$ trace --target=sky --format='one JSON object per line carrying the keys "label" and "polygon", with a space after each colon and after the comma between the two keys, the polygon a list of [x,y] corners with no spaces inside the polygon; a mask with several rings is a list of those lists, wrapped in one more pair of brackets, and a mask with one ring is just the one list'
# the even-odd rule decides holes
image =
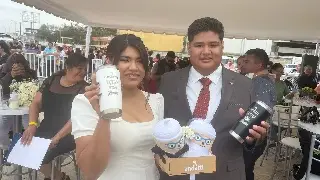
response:
{"label": "sky", "polygon": [[[19,24],[22,20],[22,15],[24,11],[29,12],[40,13],[40,23],[35,24],[34,27],[35,29],[39,28],[41,24],[50,24],[57,25],[70,24],[70,21],[65,20],[54,16],[54,15],[46,13],[47,12],[37,10],[37,9],[26,6],[22,4],[17,3],[10,0],[0,0],[0,33],[13,33],[16,31],[14,30],[19,31]],[[24,32],[24,28],[30,28],[30,23],[28,23],[24,22],[23,24],[22,22],[22,29]]]}

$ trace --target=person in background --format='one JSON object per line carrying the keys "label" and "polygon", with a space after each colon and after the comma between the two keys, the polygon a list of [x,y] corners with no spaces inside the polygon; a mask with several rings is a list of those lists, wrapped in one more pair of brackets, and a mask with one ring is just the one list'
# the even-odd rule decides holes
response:
{"label": "person in background", "polygon": [[[310,148],[311,142],[312,133],[304,129],[300,128],[298,130],[300,146],[301,147],[302,155],[303,155],[300,164],[296,165],[293,166],[293,176],[295,180],[299,180],[303,178],[307,170],[308,163],[309,159]],[[304,68],[303,74],[297,79],[297,81],[299,89],[301,89],[305,87],[310,87],[308,88],[316,89],[317,85],[317,77],[312,74],[313,70],[312,71],[312,66],[308,65],[307,64]],[[311,173],[313,173],[317,175],[320,175],[320,164],[318,161],[312,160]],[[315,157],[319,158],[319,154],[314,154]]]}
{"label": "person in background", "polygon": [[174,62],[175,57],[176,57],[174,52],[173,51],[169,51],[164,59],[162,59],[155,64],[152,69],[150,75],[151,75],[150,78],[154,80],[156,84],[156,90],[159,88],[161,77],[164,74],[171,71],[175,71],[176,69],[176,65]]}
{"label": "person in background", "polygon": [[177,64],[177,69],[182,69],[188,67],[190,64],[189,60],[187,59],[189,58],[183,58],[183,60],[178,61]]}
{"label": "person in background", "polygon": [[45,74],[48,76],[52,75],[55,71],[55,65],[54,67],[55,62],[54,64],[55,59],[54,56],[56,52],[56,48],[54,47],[52,42],[48,42],[48,46],[44,49],[43,53],[44,57],[46,60],[47,73]]}
{"label": "person in background", "polygon": [[42,48],[44,47],[40,44],[37,44],[38,52],[36,53],[41,54],[42,52],[45,48]]}
{"label": "person in background", "polygon": [[89,50],[88,59],[89,69],[88,70],[90,74],[91,74],[93,70],[93,66],[92,68],[93,65],[92,62],[94,61],[91,61],[95,58],[94,51],[91,47]]}
{"label": "person in background", "polygon": [[67,53],[66,53],[68,56],[75,53],[74,52],[74,51],[72,46],[68,47],[67,48]]}
{"label": "person in background", "polygon": [[296,72],[301,73],[301,64],[297,64],[296,67]]}
{"label": "person in background", "polygon": [[37,75],[35,71],[31,69],[30,68],[29,63],[22,54],[16,53],[15,53],[10,56],[9,57],[6,64],[4,65],[2,70],[0,74],[0,78],[1,78],[0,82],[3,87],[3,94],[8,96],[9,94],[10,96],[10,89],[9,87],[12,81],[12,80],[16,80],[18,82],[25,80],[32,79],[37,79]]}
{"label": "person in background", "polygon": [[103,54],[102,53],[100,50],[98,50],[95,56],[95,59],[102,59]]}
{"label": "person in background", "polygon": [[154,59],[154,62],[159,62],[161,59],[161,55],[159,54],[158,53]]}
{"label": "person in background", "polygon": [[56,62],[56,67],[58,70],[62,70],[64,60],[65,54],[64,50],[63,52],[63,47],[57,46],[56,49],[56,59],[57,57]]}
{"label": "person in background", "polygon": [[[2,86],[5,99],[9,99],[10,93],[10,86],[13,80],[17,81],[15,82],[20,82],[25,80],[29,81],[30,80],[35,80],[37,79],[37,75],[35,71],[31,69],[30,69],[28,61],[27,61],[23,55],[16,53],[15,53],[8,57],[7,63],[4,66],[0,75],[0,85]],[[1,116],[0,114],[0,149],[3,148],[7,148],[10,143],[8,133],[11,129],[13,126],[13,116]],[[24,115],[23,117],[22,115],[22,124],[25,129],[28,127],[28,115]]]}
{"label": "person in background", "polygon": [[284,73],[284,68],[280,63],[276,63],[271,67],[271,71],[273,75],[274,73],[276,77],[275,80],[275,85],[277,96],[277,104],[282,104],[283,100],[283,98],[287,96],[288,95],[290,95],[291,98],[293,94],[291,94],[289,89],[285,82],[280,79],[281,77]]}
{"label": "person in background", "polygon": [[1,40],[0,40],[0,66],[6,63],[8,58],[10,55],[10,53],[11,55],[9,46],[5,41]]}
{"label": "person in background", "polygon": [[76,48],[75,53],[82,55],[82,52],[80,48]]}
{"label": "person in background", "polygon": [[243,55],[239,57],[238,56],[237,63],[237,72],[241,74],[242,75],[246,75],[247,73],[243,71],[243,67],[245,56]]}
{"label": "person in background", "polygon": [[301,89],[305,87],[308,87],[314,89],[317,87],[317,79],[315,75],[313,75],[313,71],[312,66],[308,65],[307,64],[304,68],[303,74],[297,79],[297,83],[300,90]]}
{"label": "person in background", "polygon": [[273,62],[271,61],[269,61],[267,67],[267,68],[270,74],[271,73],[272,74],[271,68],[272,70]]}
{"label": "person in background", "polygon": [[[280,63],[277,63],[273,64],[271,68],[270,67],[272,74],[274,74],[276,76],[275,81],[275,87],[277,99],[277,105],[282,105],[284,102],[284,98],[292,98],[294,95],[294,93],[291,93],[286,83],[280,79],[281,77],[284,73],[284,68]],[[278,126],[271,124],[272,128],[271,129],[271,140],[277,141]],[[286,128],[280,127],[280,131],[282,132],[282,131],[286,130]]]}
{"label": "person in background", "polygon": [[168,51],[166,57],[165,57],[168,69],[168,70],[165,71],[167,72],[174,71],[176,70],[176,66],[175,62],[176,56],[174,52],[172,51]]}
{"label": "person in background", "polygon": [[[266,52],[262,49],[257,48],[255,49],[251,49],[246,52],[245,57],[243,68],[243,71],[247,73],[254,73],[253,78],[253,92],[255,95],[255,99],[261,101],[265,103],[272,109],[276,104],[277,99],[274,80],[273,77],[270,77],[269,72],[267,66],[269,62],[269,58]],[[253,152],[244,149],[244,159],[246,170],[246,180],[254,180],[254,169],[255,163],[260,156],[262,155],[267,144],[267,138],[255,148]]]}
{"label": "person in background", "polygon": [[153,66],[153,62],[154,64],[153,60],[153,56],[152,58],[153,52],[154,51],[148,51],[149,61],[149,66],[150,72]]}
{"label": "person in background", "polygon": [[[79,94],[84,93],[84,89],[88,84],[83,80],[86,74],[87,64],[87,59],[81,55],[77,54],[71,54],[65,62],[65,69],[47,78],[43,83],[36,95],[29,109],[29,126],[24,132],[21,141],[25,146],[31,143],[33,137],[38,137],[47,139],[51,139],[51,143],[40,168],[40,172],[45,175],[45,180],[50,180],[51,170],[51,161],[56,157],[63,154],[71,152],[75,149],[75,142],[71,133],[71,120],[70,122],[72,104],[74,97]],[[55,170],[56,178],[60,180],[70,180],[70,178],[65,174],[56,169]],[[39,124],[38,119],[40,111],[44,111],[44,118]]]}
{"label": "person in background", "polygon": [[225,64],[225,68],[226,68],[233,71],[235,70],[235,67],[232,59],[229,59],[226,65]]}
{"label": "person in background", "polygon": [[23,51],[22,50],[23,45],[21,41],[19,43],[19,41],[15,39],[14,38],[13,43],[11,47],[11,53],[17,53],[15,52],[19,53]]}

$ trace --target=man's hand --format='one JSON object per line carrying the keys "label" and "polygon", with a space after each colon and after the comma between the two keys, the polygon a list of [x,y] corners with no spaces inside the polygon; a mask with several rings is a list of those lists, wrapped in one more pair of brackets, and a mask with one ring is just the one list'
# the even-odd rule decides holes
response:
{"label": "man's hand", "polygon": [[[258,143],[262,141],[267,135],[267,130],[270,126],[266,121],[262,121],[260,126],[254,125],[252,129],[249,129],[250,136],[247,136],[246,138],[246,142],[251,145],[255,140]],[[241,108],[239,110],[239,114],[242,116],[244,116],[245,111]]]}

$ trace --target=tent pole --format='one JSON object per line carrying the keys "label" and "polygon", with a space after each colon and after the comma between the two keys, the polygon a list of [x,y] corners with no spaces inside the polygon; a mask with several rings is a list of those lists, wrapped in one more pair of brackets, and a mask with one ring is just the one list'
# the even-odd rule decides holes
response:
{"label": "tent pole", "polygon": [[242,39],[241,42],[240,53],[242,56],[245,52],[245,50],[246,38]]}
{"label": "tent pole", "polygon": [[85,57],[88,58],[90,45],[91,36],[92,30],[91,26],[88,26],[87,29],[86,39],[85,50]]}
{"label": "tent pole", "polygon": [[315,56],[318,56],[319,58],[319,41],[317,41],[316,46],[315,52]]}

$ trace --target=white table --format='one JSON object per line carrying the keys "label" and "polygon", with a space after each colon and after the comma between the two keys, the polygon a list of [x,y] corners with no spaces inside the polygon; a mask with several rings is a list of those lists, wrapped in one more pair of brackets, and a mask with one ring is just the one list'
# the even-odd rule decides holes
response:
{"label": "white table", "polygon": [[7,107],[3,108],[0,108],[0,115],[9,115],[16,116],[20,116],[24,115],[29,114],[29,108],[27,107],[23,107],[16,109],[11,109]]}
{"label": "white table", "polygon": [[314,107],[314,106],[318,108],[320,108],[320,104],[317,104],[314,100],[305,98],[293,98],[293,104],[296,105],[306,107]]}
{"label": "white table", "polygon": [[306,123],[299,121],[298,124],[299,128],[300,126],[301,128],[306,130],[315,134],[320,134],[320,123],[315,124],[315,125],[311,123]]}
{"label": "white table", "polygon": [[[22,123],[18,117],[24,115],[29,114],[29,108],[27,107],[23,107],[16,109],[12,109],[8,107],[1,107],[0,110],[0,115],[13,116],[14,116],[13,129],[13,134],[17,133],[21,133]],[[17,172],[17,174],[21,174],[22,172],[22,167],[20,166],[16,166]],[[18,175],[13,178],[16,180],[22,180],[22,176],[18,176]]]}

